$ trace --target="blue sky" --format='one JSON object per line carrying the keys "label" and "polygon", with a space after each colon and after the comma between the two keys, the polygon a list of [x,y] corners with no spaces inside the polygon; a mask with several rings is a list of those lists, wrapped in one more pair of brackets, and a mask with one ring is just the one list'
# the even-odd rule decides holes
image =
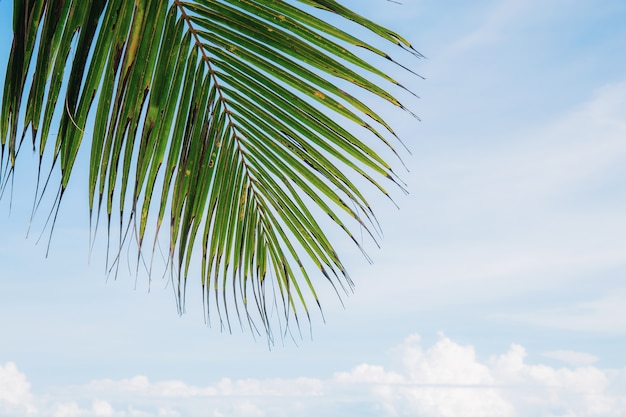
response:
{"label": "blue sky", "polygon": [[[387,115],[413,154],[404,158],[410,172],[403,174],[411,194],[394,196],[400,210],[376,195],[371,199],[385,233],[381,249],[367,245],[374,264],[370,266],[348,242],[338,241],[357,289],[341,306],[329,289],[321,288],[326,322],[314,315],[312,340],[305,326],[302,340],[279,342],[269,351],[266,342],[236,329],[232,335],[204,325],[199,298],[190,297],[186,316],[178,317],[171,288],[157,277],[148,290],[147,279],[122,271],[117,280],[106,280],[101,243],[89,262],[86,189],[78,176],[64,204],[47,259],[46,236],[36,245],[47,212],[40,213],[29,237],[25,239],[34,189],[31,156],[24,153],[9,215],[9,199],[0,200],[0,415],[71,417],[76,416],[234,416],[417,416],[421,417],[492,416],[626,416],[626,194],[626,24],[626,5],[623,1],[549,0],[439,1],[405,0],[401,6],[383,1],[345,2],[406,36],[428,58],[412,63],[425,81],[397,73],[422,98],[408,101],[421,122],[400,113]],[[6,40],[10,2],[0,2],[0,35]],[[8,56],[9,41],[0,44],[0,57]]]}

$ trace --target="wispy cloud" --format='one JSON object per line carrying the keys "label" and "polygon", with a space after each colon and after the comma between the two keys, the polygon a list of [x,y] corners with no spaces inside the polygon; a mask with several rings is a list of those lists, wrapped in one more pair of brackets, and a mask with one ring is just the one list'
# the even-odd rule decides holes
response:
{"label": "wispy cloud", "polygon": [[432,186],[428,191],[440,190],[455,201],[444,201],[452,209],[462,207],[464,213],[478,209],[483,210],[491,207],[493,212],[505,209],[527,209],[538,203],[545,204],[567,192],[573,193],[584,191],[576,188],[590,181],[601,181],[613,173],[626,154],[626,122],[623,117],[626,107],[626,81],[603,86],[585,103],[578,105],[559,117],[545,124],[507,133],[506,139],[488,145],[464,146],[460,150],[450,149],[442,157],[423,161],[426,165],[419,173],[422,177],[425,171],[434,173],[416,183],[422,186]]}
{"label": "wispy cloud", "polygon": [[539,326],[575,331],[595,332],[617,334],[626,334],[626,306],[624,302],[626,298],[626,288],[612,290],[610,294],[594,299],[582,302],[572,303],[563,306],[533,310],[522,313],[501,315],[501,317],[509,320],[531,324]]}
{"label": "wispy cloud", "polygon": [[[416,196],[410,209],[414,217],[403,215],[404,222],[384,245],[393,245],[376,261],[373,281],[383,273],[387,278],[386,293],[397,302],[390,309],[409,309],[416,305],[430,307],[462,302],[474,302],[506,295],[521,295],[533,291],[556,288],[585,276],[601,284],[606,270],[626,266],[626,244],[623,239],[626,226],[624,194],[615,190],[615,178],[626,174],[622,164],[626,156],[626,81],[600,87],[585,103],[578,104],[549,122],[511,133],[507,140],[485,146],[466,146],[450,150],[444,155],[426,156],[416,176]],[[363,299],[366,304],[379,299],[378,286],[372,286],[373,290]]]}
{"label": "wispy cloud", "polygon": [[587,366],[592,364],[598,361],[598,358],[595,356],[587,353],[575,351],[567,350],[557,350],[553,351],[545,352],[543,356],[558,360],[567,364],[571,366]]}
{"label": "wispy cloud", "polygon": [[504,42],[506,37],[506,32],[510,31],[512,27],[524,21],[523,18],[528,12],[533,10],[533,2],[526,0],[505,0],[496,2],[484,16],[474,29],[467,33],[449,48],[448,54],[452,52],[457,53],[463,50],[470,50],[482,47],[488,44]]}

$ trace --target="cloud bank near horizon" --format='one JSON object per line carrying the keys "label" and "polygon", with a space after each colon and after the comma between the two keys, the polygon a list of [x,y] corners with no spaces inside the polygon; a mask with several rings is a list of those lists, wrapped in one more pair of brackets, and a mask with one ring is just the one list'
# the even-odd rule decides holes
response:
{"label": "cloud bank near horizon", "polygon": [[391,365],[361,364],[350,370],[337,372],[327,379],[301,377],[292,379],[224,379],[206,386],[194,386],[179,380],[153,381],[143,375],[121,380],[104,379],[92,381],[80,386],[55,387],[46,393],[33,392],[26,376],[12,361],[0,366],[0,413],[8,417],[167,417],[200,416],[220,417],[343,416],[350,415],[391,417],[411,415],[425,417],[544,417],[623,416],[626,412],[626,369],[604,369],[591,365],[598,359],[582,352],[546,352],[546,356],[579,366],[565,365],[561,367],[527,363],[525,348],[513,343],[506,352],[482,360],[471,345],[460,344],[441,334],[438,341],[430,347],[424,347],[419,335],[414,334],[390,351]]}

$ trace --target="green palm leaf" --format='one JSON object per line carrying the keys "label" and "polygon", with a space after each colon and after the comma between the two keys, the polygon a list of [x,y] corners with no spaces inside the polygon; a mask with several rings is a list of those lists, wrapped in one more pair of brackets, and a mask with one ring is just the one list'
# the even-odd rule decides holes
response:
{"label": "green palm leaf", "polygon": [[[362,126],[363,132],[394,149],[387,137],[396,135],[380,115],[363,101],[363,91],[405,109],[382,85],[403,87],[370,62],[372,55],[391,60],[388,54],[306,11],[310,6],[334,13],[419,56],[404,38],[362,17],[333,0],[301,0],[302,6],[280,0],[94,0],[16,0],[14,7],[14,36],[4,89],[0,127],[2,150],[0,180],[11,176],[25,131],[29,129],[41,159],[48,149],[61,172],[57,208],[68,185],[80,148],[86,143],[91,149],[89,168],[89,205],[96,229],[100,213],[106,213],[109,234],[113,216],[120,216],[120,247],[129,230],[135,234],[141,257],[149,235],[153,254],[163,222],[169,226],[168,256],[182,309],[187,278],[198,261],[204,298],[225,326],[230,322],[229,305],[254,326],[255,310],[269,335],[273,294],[278,295],[285,319],[309,313],[307,300],[311,296],[319,304],[312,273],[316,270],[334,285],[352,285],[341,261],[315,216],[325,213],[358,244],[350,229],[356,225],[370,232],[375,222],[371,209],[349,170],[359,175],[387,195],[380,179],[396,180],[390,165],[346,124]],[[52,119],[57,118],[59,127],[54,144],[50,143]],[[337,86],[337,80],[353,85],[349,92]],[[361,47],[370,57],[355,53]]]}

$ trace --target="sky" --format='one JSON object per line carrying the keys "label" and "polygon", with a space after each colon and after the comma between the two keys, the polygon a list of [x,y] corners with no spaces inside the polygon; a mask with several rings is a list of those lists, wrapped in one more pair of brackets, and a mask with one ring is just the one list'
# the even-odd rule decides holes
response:
{"label": "sky", "polygon": [[[25,153],[10,205],[6,195],[0,203],[0,413],[9,417],[196,417],[324,417],[547,417],[626,416],[626,113],[626,4],[621,0],[504,0],[452,1],[401,0],[401,4],[370,0],[344,3],[405,35],[427,59],[406,60],[425,81],[393,68],[389,69],[421,98],[404,97],[421,122],[401,112],[384,113],[412,153],[403,155],[409,194],[394,193],[396,206],[373,193],[370,199],[385,233],[379,249],[367,242],[371,266],[348,241],[337,243],[357,288],[340,303],[329,288],[320,287],[325,319],[313,314],[311,329],[304,325],[302,337],[280,339],[270,348],[265,340],[235,327],[232,334],[204,323],[200,298],[189,297],[187,314],[179,317],[171,287],[159,277],[149,281],[123,269],[116,279],[106,277],[101,244],[90,257],[86,188],[79,177],[65,201],[46,257],[47,234],[37,243],[46,216],[41,212],[26,239],[34,190],[32,157]],[[10,1],[0,3],[0,68],[4,68],[10,45]]]}

